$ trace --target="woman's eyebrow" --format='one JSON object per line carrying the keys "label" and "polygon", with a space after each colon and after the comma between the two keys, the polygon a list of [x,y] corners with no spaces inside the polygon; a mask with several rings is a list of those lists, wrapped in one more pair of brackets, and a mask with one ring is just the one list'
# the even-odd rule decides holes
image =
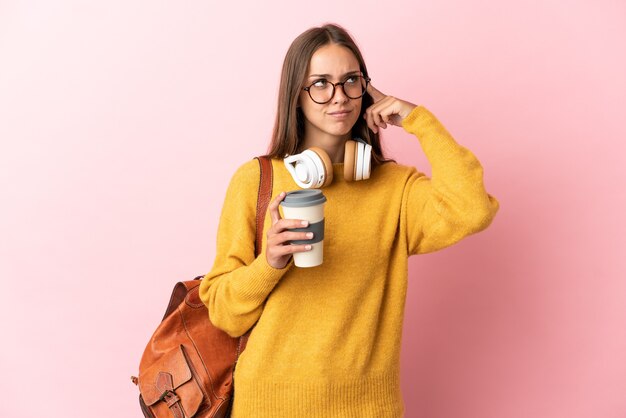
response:
{"label": "woman's eyebrow", "polygon": [[[332,76],[329,74],[312,74],[308,76],[309,78],[316,77],[325,78],[329,78]],[[341,78],[351,75],[358,74],[360,74],[360,70],[353,70],[355,71],[350,71],[344,74],[343,75]]]}

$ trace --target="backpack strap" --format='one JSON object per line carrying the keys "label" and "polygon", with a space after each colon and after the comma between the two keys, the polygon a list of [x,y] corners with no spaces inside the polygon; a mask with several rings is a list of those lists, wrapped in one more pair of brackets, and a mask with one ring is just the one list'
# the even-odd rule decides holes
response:
{"label": "backpack strap", "polygon": [[264,222],[268,206],[271,199],[273,180],[273,173],[271,160],[265,156],[256,157],[260,165],[260,178],[257,201],[256,218],[256,229],[255,252],[255,257],[260,254],[262,249],[263,231]]}
{"label": "backpack strap", "polygon": [[[259,256],[261,252],[262,248],[263,229],[266,212],[271,198],[273,183],[273,169],[271,161],[268,157],[264,156],[256,157],[260,165],[260,179],[258,196],[257,201],[256,224],[255,256]],[[237,359],[246,346],[250,335],[254,327],[253,325],[246,333],[239,338]],[[233,376],[234,378],[234,369]]]}

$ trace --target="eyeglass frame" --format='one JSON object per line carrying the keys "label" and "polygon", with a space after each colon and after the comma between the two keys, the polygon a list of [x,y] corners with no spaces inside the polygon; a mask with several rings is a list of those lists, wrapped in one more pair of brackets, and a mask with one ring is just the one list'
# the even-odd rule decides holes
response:
{"label": "eyeglass frame", "polygon": [[[325,81],[333,86],[332,94],[328,100],[324,102],[319,102],[314,99],[311,94],[310,89],[312,86],[320,80],[316,80],[308,86],[301,89],[307,91],[309,96],[314,103],[321,104],[325,104],[331,102],[336,92],[336,86],[341,86],[344,93],[348,98],[353,99],[358,99],[364,96],[367,91],[367,87],[371,79],[370,77],[358,74],[359,75],[351,75],[347,77],[344,81],[336,83],[326,80]],[[344,85],[350,77],[359,77],[364,79],[366,83],[364,87],[363,91],[361,95],[357,97],[349,97],[345,90]]]}

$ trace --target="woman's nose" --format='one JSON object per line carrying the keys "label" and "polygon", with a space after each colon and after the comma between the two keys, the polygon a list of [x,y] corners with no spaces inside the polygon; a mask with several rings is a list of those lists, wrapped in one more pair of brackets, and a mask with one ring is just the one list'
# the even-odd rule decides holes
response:
{"label": "woman's nose", "polygon": [[341,85],[336,85],[335,88],[334,97],[333,95],[332,101],[336,103],[341,102],[346,102],[350,99],[349,98],[345,93],[343,84]]}

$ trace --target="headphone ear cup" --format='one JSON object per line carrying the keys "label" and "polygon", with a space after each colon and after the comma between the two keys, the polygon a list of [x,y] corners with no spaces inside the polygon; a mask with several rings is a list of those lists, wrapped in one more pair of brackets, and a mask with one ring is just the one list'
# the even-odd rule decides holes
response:
{"label": "headphone ear cup", "polygon": [[302,153],[285,157],[284,164],[298,186],[305,189],[318,187],[317,186],[320,169],[318,167],[321,163],[316,163],[315,160],[320,160],[316,153],[305,151]]}
{"label": "headphone ear cup", "polygon": [[332,183],[333,177],[333,169],[332,162],[330,158],[326,152],[320,148],[316,147],[312,147],[308,149],[308,150],[314,153],[318,156],[320,161],[321,161],[324,172],[323,181],[318,187],[323,187],[328,185]]}
{"label": "headphone ear cup", "polygon": [[356,142],[352,140],[347,140],[345,144],[344,165],[344,179],[351,182],[355,180],[356,168],[356,153],[357,149]]}
{"label": "headphone ear cup", "polygon": [[356,151],[355,172],[355,180],[358,181],[363,180],[364,160],[365,144],[357,140],[356,144],[357,152]]}
{"label": "headphone ear cup", "polygon": [[371,160],[372,146],[366,143],[364,151],[363,166],[363,180],[366,180],[370,178],[371,170]]}

